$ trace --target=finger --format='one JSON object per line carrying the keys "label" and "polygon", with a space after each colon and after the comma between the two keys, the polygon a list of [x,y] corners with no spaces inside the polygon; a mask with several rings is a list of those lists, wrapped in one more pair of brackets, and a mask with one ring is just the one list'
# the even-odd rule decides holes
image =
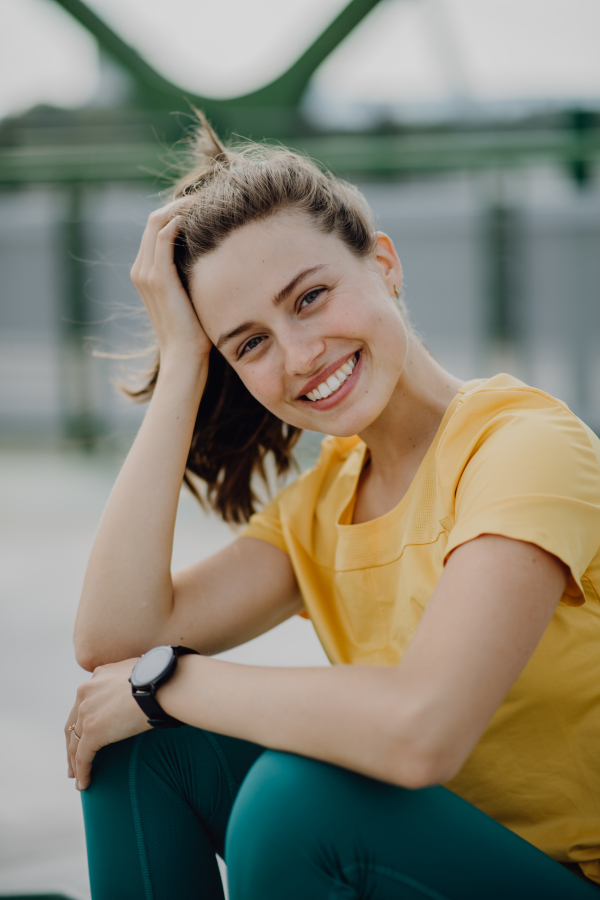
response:
{"label": "finger", "polygon": [[76,788],[81,791],[86,789],[91,782],[91,769],[93,760],[96,754],[96,752],[89,738],[84,734],[79,741],[75,755],[76,781]]}
{"label": "finger", "polygon": [[154,258],[154,268],[163,271],[170,269],[176,272],[174,260],[174,249],[177,235],[183,220],[183,216],[174,216],[158,233],[156,239]]}
{"label": "finger", "polygon": [[183,216],[175,216],[159,233],[157,237],[153,271],[148,274],[148,285],[160,296],[164,295],[169,298],[178,297],[177,303],[183,302],[195,320],[195,324],[199,323],[197,311],[182,283],[174,261],[174,249],[178,232],[181,227]]}
{"label": "finger", "polygon": [[66,738],[66,743],[68,766],[68,778],[74,778],[74,772],[71,760],[70,748],[71,738],[72,734]]}
{"label": "finger", "polygon": [[149,270],[153,266],[157,235],[173,216],[173,211],[177,201],[173,202],[159,209],[152,212],[149,217],[143,234],[138,254],[132,270],[132,277],[134,277],[134,271],[138,277],[143,276],[143,273]]}
{"label": "finger", "polygon": [[72,734],[70,727],[77,720],[79,703],[76,701],[67,719],[64,731],[65,731],[66,746],[68,762],[68,778],[74,778],[74,773],[71,762],[70,755],[70,746]]}
{"label": "finger", "polygon": [[77,747],[79,740],[75,734],[71,732],[68,748],[68,755],[69,777],[76,778],[76,757]]}

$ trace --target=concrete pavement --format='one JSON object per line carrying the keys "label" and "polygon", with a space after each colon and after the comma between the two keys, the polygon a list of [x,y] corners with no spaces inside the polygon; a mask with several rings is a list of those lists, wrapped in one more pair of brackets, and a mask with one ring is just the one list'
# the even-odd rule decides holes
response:
{"label": "concrete pavement", "polygon": [[[89,675],[78,667],[73,657],[71,634],[85,567],[100,516],[119,468],[116,457],[92,457],[54,452],[0,452],[0,663],[3,688],[0,697],[0,798],[0,894],[52,891],[83,900],[89,898],[79,797],[66,773],[67,767],[62,729],[73,702],[77,685]],[[296,617],[264,636],[224,655],[226,659],[253,664],[274,665],[326,665],[326,659],[309,622]],[[183,565],[217,550],[233,538],[230,529],[216,517],[204,515],[190,495],[182,491],[175,541],[174,566]]]}

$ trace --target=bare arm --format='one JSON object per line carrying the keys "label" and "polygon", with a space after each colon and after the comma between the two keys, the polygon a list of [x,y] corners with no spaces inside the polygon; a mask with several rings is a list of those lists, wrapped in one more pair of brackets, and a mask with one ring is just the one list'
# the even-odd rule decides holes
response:
{"label": "bare arm", "polygon": [[[541,639],[565,587],[567,574],[564,564],[535,545],[486,534],[456,549],[450,558],[411,643],[397,668],[346,666],[306,669],[242,666],[200,656],[182,657],[173,678],[157,691],[160,704],[170,714],[194,726],[331,762],[385,781],[413,788],[447,781],[459,771]],[[104,744],[133,735],[149,727],[132,697],[127,679],[136,660],[132,659],[100,668],[81,687],[68,723],[74,723],[81,741],[67,734],[70,762],[83,789],[89,784],[92,756]]]}
{"label": "bare arm", "polygon": [[181,284],[173,260],[173,243],[178,225],[170,206],[151,215],[131,274],[148,310],[159,344],[162,359],[158,383],[141,428],[112,491],[92,549],[75,626],[75,646],[78,662],[87,669],[139,655],[159,643],[186,643],[204,653],[216,652],[264,632],[302,607],[290,561],[279,549],[252,539],[240,539],[219,553],[172,578],[170,568],[177,506],[198,407],[207,378],[210,343]]}
{"label": "bare arm", "polygon": [[396,669],[349,666],[307,670],[248,667],[196,657],[183,658],[174,678],[158,692],[159,702],[169,713],[193,725],[324,760],[388,781],[414,788],[449,780],[459,771],[538,644],[552,616],[566,584],[566,569],[559,560],[534,545],[488,534],[458,548],[449,561],[407,652]]}

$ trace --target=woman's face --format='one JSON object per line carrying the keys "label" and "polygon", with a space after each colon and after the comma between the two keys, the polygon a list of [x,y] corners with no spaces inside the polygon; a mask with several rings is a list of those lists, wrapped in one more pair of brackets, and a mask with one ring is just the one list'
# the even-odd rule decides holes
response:
{"label": "woman's face", "polygon": [[337,236],[321,234],[307,215],[284,211],[233,232],[217,249],[196,262],[190,287],[192,301],[208,337],[227,359],[256,399],[282,421],[301,428],[339,436],[357,435],[380,416],[390,400],[402,372],[407,353],[408,334],[394,297],[394,285],[401,286],[401,267],[390,239],[379,233],[376,251],[367,259],[358,259]]}

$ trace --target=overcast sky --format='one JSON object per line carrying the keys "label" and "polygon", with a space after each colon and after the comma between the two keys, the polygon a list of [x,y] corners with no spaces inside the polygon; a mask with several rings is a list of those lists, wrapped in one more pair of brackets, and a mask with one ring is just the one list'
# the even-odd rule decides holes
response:
{"label": "overcast sky", "polygon": [[[536,99],[549,102],[577,100],[600,105],[600,0],[383,0],[316,73],[311,91],[331,105],[375,102],[395,104],[440,104],[454,97],[484,102]],[[91,0],[89,5],[166,76],[188,90],[212,97],[241,94],[269,81],[285,69],[338,12],[347,0],[223,0],[219,3],[197,0]],[[73,107],[87,102],[98,89],[98,53],[94,40],[52,0],[0,0],[0,116],[23,110],[40,101]]]}

